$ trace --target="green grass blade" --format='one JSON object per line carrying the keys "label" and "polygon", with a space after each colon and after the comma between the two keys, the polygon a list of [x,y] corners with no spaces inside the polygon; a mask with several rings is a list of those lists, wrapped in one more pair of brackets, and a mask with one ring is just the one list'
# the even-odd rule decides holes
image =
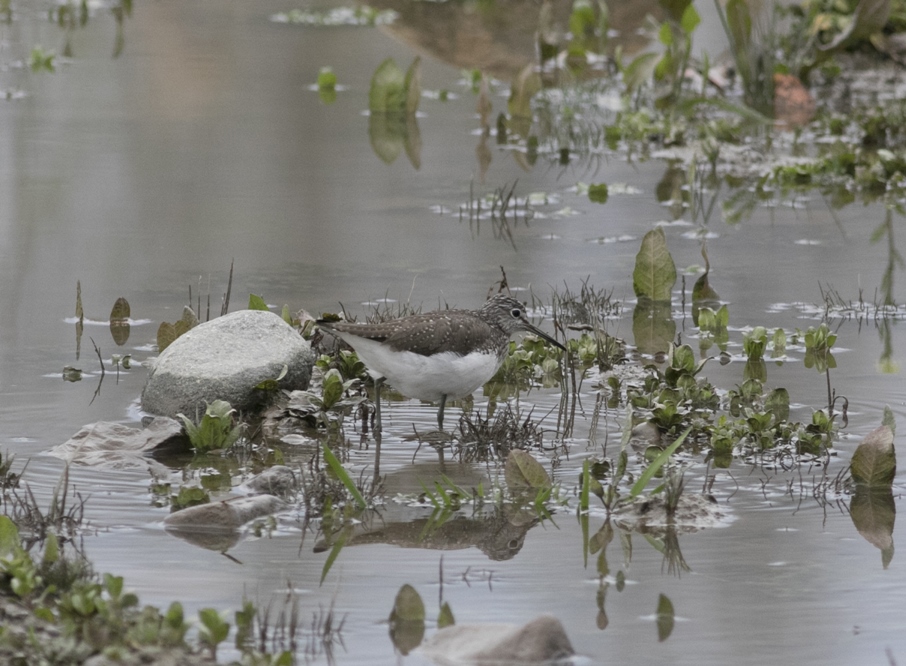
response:
{"label": "green grass blade", "polygon": [[691,431],[691,427],[685,430],[675,441],[661,452],[643,472],[630,491],[629,497],[634,498],[641,494],[647,484],[650,480],[665,463],[669,460],[671,456],[679,447]]}
{"label": "green grass blade", "polygon": [[323,449],[324,458],[330,468],[337,477],[354,498],[359,508],[363,510],[368,507],[363,497],[352,481],[345,469],[333,453],[325,443]]}

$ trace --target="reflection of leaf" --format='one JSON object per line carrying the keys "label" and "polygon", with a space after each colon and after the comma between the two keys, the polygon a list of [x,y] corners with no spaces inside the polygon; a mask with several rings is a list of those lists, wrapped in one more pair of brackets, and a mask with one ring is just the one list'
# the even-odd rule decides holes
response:
{"label": "reflection of leaf", "polygon": [[756,379],[764,383],[767,379],[766,364],[763,358],[749,358],[746,362],[743,374],[745,380]]}
{"label": "reflection of leaf", "polygon": [[640,298],[633,311],[633,332],[635,345],[642,354],[653,354],[667,351],[676,334],[676,323],[673,319],[671,306],[670,302],[656,302],[646,298]]}
{"label": "reflection of leaf", "polygon": [[645,297],[655,301],[670,301],[672,289],[676,281],[676,270],[674,262],[667,246],[666,238],[661,227],[657,227],[647,233],[643,238],[641,247],[636,257],[635,268],[633,274],[633,287],[637,297]]}
{"label": "reflection of leaf", "polygon": [[894,548],[893,535],[896,511],[894,500],[890,489],[880,490],[873,490],[858,486],[850,502],[850,514],[854,525],[861,536],[878,549],[882,551],[882,559],[885,570],[893,557]]}
{"label": "reflection of leaf", "polygon": [[851,471],[854,481],[870,488],[883,487],[890,488],[896,471],[896,460],[893,439],[893,433],[888,426],[882,425],[869,433],[859,445],[853,455],[851,463]]}
{"label": "reflection of leaf", "polygon": [[671,635],[674,625],[675,617],[675,613],[673,605],[669,598],[665,594],[660,594],[656,614],[656,619],[659,642],[663,642]]}
{"label": "reflection of leaf", "polygon": [[375,154],[383,161],[388,164],[392,164],[404,149],[411,163],[416,169],[420,169],[421,139],[416,116],[409,114],[372,113],[369,119],[369,138]]}
{"label": "reflection of leaf", "polygon": [[510,488],[551,488],[551,480],[543,466],[539,463],[526,451],[515,449],[508,454],[505,466],[505,479]]}

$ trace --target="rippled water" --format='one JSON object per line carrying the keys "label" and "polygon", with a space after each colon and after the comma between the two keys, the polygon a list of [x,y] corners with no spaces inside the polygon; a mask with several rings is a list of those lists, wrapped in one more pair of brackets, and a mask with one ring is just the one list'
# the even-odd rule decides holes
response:
{"label": "rippled water", "polygon": [[[17,66],[35,44],[62,50],[63,35],[33,6],[19,6],[15,23],[2,26],[0,87],[27,93],[0,106],[0,449],[28,462],[26,481],[47,498],[63,467],[46,452],[94,420],[133,422],[146,373],[139,364],[117,377],[108,369],[101,388],[96,354],[132,353],[137,362],[150,355],[158,323],[177,319],[189,293],[212,293],[216,310],[234,260],[233,309],[254,292],[279,307],[366,312],[361,304],[385,297],[434,305],[478,306],[504,266],[509,283],[548,299],[552,288],[578,288],[583,280],[628,301],[625,315],[612,324],[612,333],[631,340],[631,271],[640,238],[656,223],[673,217],[654,195],[667,167],[657,160],[630,165],[614,154],[593,165],[521,167],[513,155],[490,146],[491,162],[481,183],[475,97],[461,84],[459,68],[425,56],[422,85],[457,93],[449,102],[423,98],[418,121],[422,145],[418,170],[403,154],[387,165],[372,151],[365,110],[370,73],[386,56],[407,64],[416,54],[396,33],[369,28],[311,28],[273,23],[269,16],[294,7],[273,0],[252,3],[201,1],[136,4],[120,58],[110,58],[115,25],[102,10],[72,36],[73,59],[41,75]],[[154,506],[146,472],[73,469],[72,480],[85,497],[91,531],[83,545],[99,571],[120,573],[146,603],[237,609],[243,599],[279,599],[289,582],[299,593],[304,614],[333,603],[347,618],[336,664],[397,663],[385,623],[398,587],[409,582],[422,594],[434,619],[443,555],[443,593],[460,623],[527,620],[544,611],[561,618],[578,652],[594,663],[886,663],[906,659],[901,617],[906,578],[901,557],[882,568],[880,552],[858,534],[843,502],[823,505],[811,497],[808,481],[821,470],[776,474],[738,464],[713,489],[731,519],[726,526],[678,537],[688,571],[676,576],[645,538],[633,536],[631,557],[616,538],[606,549],[610,575],[600,583],[594,554],[584,565],[580,528],[570,509],[517,535],[510,551],[500,550],[486,531],[474,537],[487,546],[432,549],[369,542],[345,547],[323,585],[318,585],[325,559],[310,532],[303,541],[297,516],[286,516],[273,536],[242,539],[225,556],[169,536],[161,526],[167,510]],[[797,207],[761,208],[737,226],[713,218],[708,226],[712,282],[731,310],[731,352],[739,354],[744,326],[806,328],[817,321],[814,311],[796,304],[821,302],[820,285],[834,285],[846,299],[874,298],[890,255],[870,238],[885,211],[856,204],[833,214],[817,194]],[[839,472],[859,440],[879,423],[885,403],[906,422],[906,393],[900,373],[879,372],[882,356],[902,365],[903,326],[842,321],[833,386],[850,400],[849,419],[830,471]],[[433,428],[436,407],[409,400],[386,408],[381,464],[389,494],[418,492],[439,475],[433,451],[414,453],[409,434]],[[574,435],[556,473],[572,489],[584,458],[617,451],[621,413],[592,420],[596,392],[586,381]],[[533,219],[513,224],[511,240],[496,237],[491,221],[471,222],[455,214],[470,194],[517,183],[516,194],[548,193]],[[824,377],[801,366],[801,352],[781,366],[768,363],[768,385],[787,387],[802,420],[826,398]],[[135,320],[127,343],[117,347],[106,324],[87,324],[78,357],[73,323],[77,280],[88,318],[103,322],[117,297],[129,299]],[[664,227],[679,267],[702,263],[692,226]],[[519,398],[554,434],[559,390],[536,390]],[[577,182],[630,183],[639,193],[614,194],[603,207],[574,192]],[[323,65],[331,65],[346,88],[330,106],[308,88]],[[661,592],[671,598],[679,620],[669,640],[659,643],[653,615]],[[742,381],[742,363],[711,364],[704,371],[714,384],[727,390]],[[356,472],[371,466],[373,451],[349,425],[350,463]],[[429,512],[389,501],[382,518],[387,525],[425,519]],[[471,486],[489,470],[448,465],[448,475]],[[695,348],[688,306],[691,274],[678,328]],[[78,384],[60,381],[63,365],[80,365],[87,374]],[[691,489],[704,484],[701,470],[686,480]],[[506,98],[494,95],[495,114],[505,108]],[[903,474],[893,490],[899,508]],[[592,533],[604,522],[592,516]]]}

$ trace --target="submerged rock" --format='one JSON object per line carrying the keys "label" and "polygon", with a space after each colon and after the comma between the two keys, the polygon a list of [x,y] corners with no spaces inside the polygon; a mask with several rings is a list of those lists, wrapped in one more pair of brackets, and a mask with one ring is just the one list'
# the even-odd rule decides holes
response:
{"label": "submerged rock", "polygon": [[244,310],[223,316],[199,325],[182,335],[163,351],[155,361],[142,395],[142,407],[146,412],[174,417],[180,412],[193,419],[205,412],[206,405],[218,399],[226,401],[239,410],[254,408],[265,398],[265,392],[255,387],[263,381],[277,379],[285,367],[289,370],[279,383],[280,388],[291,390],[308,388],[315,356],[307,342],[278,315],[267,311]]}
{"label": "submerged rock", "polygon": [[238,490],[243,487],[253,494],[268,494],[283,498],[290,497],[300,489],[301,480],[290,467],[282,465],[276,465],[267,469],[246,482]]}
{"label": "submerged rock", "polygon": [[257,495],[248,497],[236,497],[186,508],[171,514],[164,521],[165,527],[169,530],[216,533],[233,532],[254,519],[272,514],[287,507],[284,501],[272,495]]}
{"label": "submerged rock", "polygon": [[51,454],[68,462],[110,469],[121,469],[149,467],[153,469],[157,464],[144,455],[150,452],[163,448],[183,437],[182,424],[174,419],[163,417],[154,417],[143,430],[112,422],[98,422],[87,425],[67,441],[51,450]]}
{"label": "submerged rock", "polygon": [[627,529],[637,530],[643,533],[661,533],[668,529],[687,533],[728,524],[729,517],[712,496],[693,493],[685,493],[680,496],[672,516],[668,511],[667,503],[662,495],[648,496],[641,496],[618,510],[615,517],[619,525]]}
{"label": "submerged rock", "polygon": [[420,651],[438,664],[538,664],[568,657],[575,653],[560,621],[551,615],[542,615],[522,626],[506,624],[456,625],[443,628],[422,644]]}

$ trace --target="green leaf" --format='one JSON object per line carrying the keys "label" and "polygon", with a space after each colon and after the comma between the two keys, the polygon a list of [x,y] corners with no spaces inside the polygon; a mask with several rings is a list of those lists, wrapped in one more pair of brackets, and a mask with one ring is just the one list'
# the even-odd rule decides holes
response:
{"label": "green leaf", "polygon": [[641,247],[636,257],[636,262],[633,274],[633,285],[636,296],[649,298],[653,301],[667,302],[671,300],[671,293],[676,280],[676,268],[668,248],[665,235],[661,227],[656,227],[643,237]]}
{"label": "green leaf", "polygon": [[337,83],[337,78],[331,67],[322,67],[319,71],[317,79],[317,85],[320,90],[334,90]]}
{"label": "green leaf", "polygon": [[639,477],[635,484],[631,488],[629,497],[634,498],[640,495],[649,481],[666,462],[668,462],[672,455],[679,447],[692,430],[691,426],[685,430],[676,440],[662,451],[648,466]]}
{"label": "green leaf", "polygon": [[322,401],[324,409],[329,409],[341,399],[344,389],[344,385],[342,377],[338,369],[332,368],[324,375],[322,389]]}
{"label": "green leaf", "polygon": [[896,426],[896,422],[895,417],[892,411],[888,405],[885,405],[883,412],[882,425],[889,427],[892,433],[895,435]]}
{"label": "green leaf", "polygon": [[369,110],[373,113],[401,113],[405,111],[407,102],[406,75],[399,67],[392,58],[388,58],[379,65],[372,77],[369,95]]}
{"label": "green leaf", "polygon": [[323,446],[323,452],[324,458],[331,470],[351,494],[359,508],[364,510],[367,506],[363,497],[352,481],[344,467],[325,443]]}
{"label": "green leaf", "polygon": [[59,560],[60,554],[59,544],[56,534],[52,532],[48,532],[42,560],[42,564],[45,566],[53,564]]}
{"label": "green leaf", "polygon": [[113,307],[110,314],[110,321],[128,319],[131,314],[131,309],[129,303],[124,297],[118,298]]}
{"label": "green leaf", "polygon": [[437,622],[437,628],[441,629],[445,627],[455,625],[455,619],[451,608],[448,602],[444,602],[439,614]]}
{"label": "green leaf", "polygon": [[0,559],[7,559],[16,554],[21,548],[19,537],[18,529],[11,519],[5,515],[0,515]]}
{"label": "green leaf", "polygon": [[270,311],[270,310],[265,301],[261,297],[254,294],[250,294],[248,308],[249,310]]}
{"label": "green leaf", "polygon": [[390,622],[424,622],[426,617],[424,604],[418,592],[409,584],[404,584],[400,589],[394,601],[394,605],[389,618]]}
{"label": "green leaf", "polygon": [[343,531],[334,543],[322,569],[321,576],[319,584],[323,584],[330,569],[345,545],[348,535],[346,531]]}
{"label": "green leaf", "polygon": [[701,22],[701,18],[693,4],[690,3],[683,12],[680,23],[683,30],[687,36],[693,32]]}
{"label": "green leaf", "polygon": [[869,433],[856,449],[853,455],[851,463],[851,473],[856,483],[873,488],[889,488],[893,481],[896,470],[896,462],[893,431],[887,426],[882,425]]}
{"label": "green leaf", "polygon": [[596,203],[605,204],[608,199],[608,186],[604,183],[599,184],[593,184],[588,187],[588,197],[591,202]]}
{"label": "green leaf", "polygon": [[675,613],[673,605],[669,598],[665,594],[660,594],[659,596],[656,614],[656,620],[659,642],[666,640],[671,634],[674,626],[675,618]]}
{"label": "green leaf", "polygon": [[417,112],[421,97],[421,92],[420,57],[416,57],[406,72],[404,83],[404,88],[406,96],[405,110],[406,114],[413,115]]}
{"label": "green leaf", "polygon": [[635,58],[623,71],[623,80],[625,85],[630,92],[634,90],[651,79],[660,56],[656,53],[643,53]]}
{"label": "green leaf", "polygon": [[551,480],[544,467],[527,452],[519,449],[513,449],[507,457],[505,467],[505,479],[510,489],[527,488],[537,489],[551,487]]}

